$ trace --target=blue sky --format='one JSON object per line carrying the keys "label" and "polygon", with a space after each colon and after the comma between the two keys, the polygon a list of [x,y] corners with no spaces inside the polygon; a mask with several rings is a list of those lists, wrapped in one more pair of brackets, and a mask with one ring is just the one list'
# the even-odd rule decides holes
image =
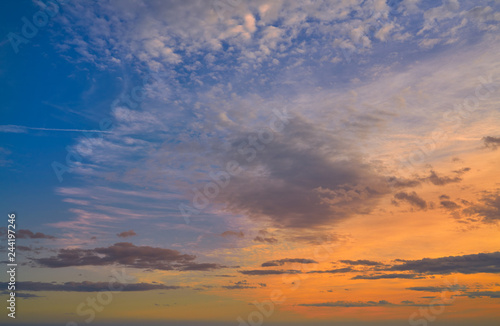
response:
{"label": "blue sky", "polygon": [[[244,297],[265,298],[265,284],[279,286],[280,281],[254,272],[264,262],[312,255],[324,242],[333,241],[339,252],[317,266],[373,276],[382,267],[349,269],[339,261],[376,260],[389,273],[396,259],[414,260],[484,254],[497,256],[500,187],[497,174],[499,134],[498,32],[500,17],[498,1],[417,0],[259,1],[222,0],[210,1],[20,1],[2,1],[0,13],[0,93],[1,99],[0,144],[1,212],[16,212],[18,228],[34,232],[20,240],[26,251],[19,259],[27,264],[21,275],[31,282],[105,282],[112,267],[123,266],[140,282],[178,285],[184,302],[174,313],[176,320],[189,320],[188,309],[199,309],[209,321],[235,320],[210,304],[224,303],[243,315],[248,307]],[[404,302],[408,283],[396,283],[400,290],[384,290],[384,281],[353,282],[357,295],[326,297],[325,283],[335,287],[352,280],[322,278],[320,272],[302,296],[293,295],[271,322],[315,322],[334,321],[368,322],[350,313],[323,310],[321,302]],[[479,305],[470,291],[499,291],[492,271],[484,271],[477,286],[470,277],[485,266],[464,270],[462,266],[449,273],[411,270],[411,282],[427,282],[457,274],[467,290],[461,294],[487,317],[495,317],[492,295]],[[374,320],[389,321],[393,304],[378,315],[373,307],[364,308]],[[80,294],[71,287],[71,299],[61,310],[72,314]],[[449,312],[442,325],[460,316],[470,321],[476,317],[473,312],[462,315]],[[116,307],[103,317],[107,322],[117,320],[120,310]],[[42,297],[52,299],[67,294],[48,289]],[[64,251],[69,249],[79,259],[66,261]],[[161,296],[156,293],[147,302],[153,307]],[[150,309],[142,306],[132,311],[138,316]],[[36,303],[30,303],[31,315],[37,317]],[[220,293],[229,287],[237,294]],[[156,310],[151,320],[161,320]],[[468,304],[462,300],[452,309]],[[410,298],[420,305],[423,298]]]}

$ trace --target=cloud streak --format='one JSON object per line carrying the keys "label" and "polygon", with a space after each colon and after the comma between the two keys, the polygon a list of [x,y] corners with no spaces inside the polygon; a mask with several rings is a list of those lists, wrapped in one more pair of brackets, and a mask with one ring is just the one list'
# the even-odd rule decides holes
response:
{"label": "cloud streak", "polygon": [[0,132],[9,133],[28,133],[30,129],[31,130],[48,131],[74,132],[95,133],[112,133],[112,131],[99,130],[77,129],[54,128],[47,128],[31,127],[16,125],[0,125]]}
{"label": "cloud streak", "polygon": [[107,247],[103,247],[92,249],[61,249],[56,256],[45,258],[38,258],[32,259],[42,267],[57,268],[76,266],[93,266],[120,265],[133,268],[156,270],[204,271],[222,268],[223,266],[213,263],[200,263],[194,262],[196,256],[192,255],[182,254],[175,250],[146,246],[136,246],[131,243],[125,242],[121,242]]}
{"label": "cloud streak", "polygon": [[[27,281],[18,282],[18,291],[50,291],[73,292],[96,292],[105,291],[110,289],[110,282],[92,282],[88,281],[80,282],[51,283]],[[153,283],[128,283],[120,285],[120,291],[132,292],[160,290],[173,290],[183,288],[180,286],[175,286]],[[6,287],[8,283],[2,282],[1,285]]]}
{"label": "cloud streak", "polygon": [[399,265],[395,265],[387,269],[393,271],[412,271],[417,273],[434,274],[441,274],[460,273],[464,274],[487,273],[500,273],[500,252],[493,252],[491,253],[483,253],[459,256],[453,256],[437,258],[426,258],[419,260],[409,260]]}

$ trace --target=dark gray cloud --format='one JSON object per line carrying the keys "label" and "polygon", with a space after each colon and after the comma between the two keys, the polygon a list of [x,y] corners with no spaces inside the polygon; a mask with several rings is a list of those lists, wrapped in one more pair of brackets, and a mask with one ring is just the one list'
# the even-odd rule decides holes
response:
{"label": "dark gray cloud", "polygon": [[453,172],[458,174],[460,174],[458,175],[463,174],[471,170],[471,168],[469,167],[466,167],[462,168],[458,170],[454,170]]}
{"label": "dark gray cloud", "polygon": [[393,177],[389,177],[387,180],[390,186],[394,188],[409,188],[418,186],[422,183],[419,180],[415,179],[399,178]]}
{"label": "dark gray cloud", "polygon": [[[53,291],[76,292],[97,292],[114,288],[119,288],[123,291],[139,291],[162,290],[180,289],[180,286],[171,286],[162,284],[142,283],[121,284],[121,286],[108,282],[91,282],[87,281],[81,282],[76,282],[54,283],[40,282],[24,281],[22,282],[18,282],[17,290],[22,291]],[[7,282],[0,283],[1,287],[7,287]]]}
{"label": "dark gray cloud", "polygon": [[381,300],[377,302],[373,301],[361,302],[356,302],[340,301],[319,303],[305,304],[299,304],[299,306],[314,307],[342,307],[346,308],[357,307],[376,307],[380,306],[387,307],[406,307],[410,306],[419,307],[424,307],[429,306],[429,304],[419,303],[415,303],[411,301],[403,301],[399,304],[391,303],[385,300]]}
{"label": "dark gray cloud", "polygon": [[237,231],[232,231],[228,230],[220,234],[220,236],[225,237],[235,237],[242,238],[244,237],[244,233],[241,231],[235,232]]}
{"label": "dark gray cloud", "polygon": [[22,239],[55,239],[55,237],[54,236],[43,234],[45,233],[37,232],[35,233],[29,230],[25,229],[20,229],[22,230],[18,230],[16,234],[17,238]]}
{"label": "dark gray cloud", "polygon": [[319,263],[316,261],[311,259],[299,258],[284,258],[286,259],[274,260],[265,262],[260,266],[265,267],[267,267],[282,266],[287,263],[291,263],[308,264]]}
{"label": "dark gray cloud", "polygon": [[398,200],[404,201],[408,203],[412,206],[423,210],[427,209],[427,202],[416,194],[415,192],[408,193],[404,192],[399,192],[394,195],[394,198]]}
{"label": "dark gray cloud", "polygon": [[257,288],[257,286],[251,285],[245,280],[241,281],[239,281],[232,284],[231,285],[223,286],[221,287],[223,288],[231,290],[244,289],[250,289]]}
{"label": "dark gray cloud", "polygon": [[451,172],[458,174],[458,176],[452,176],[454,177],[446,176],[442,176],[433,170],[429,171],[429,175],[423,177],[417,176],[411,179],[407,178],[402,178],[390,177],[387,179],[388,183],[391,187],[395,189],[402,188],[409,188],[416,187],[424,183],[431,183],[440,186],[445,185],[451,183],[457,183],[462,181],[461,175],[471,170],[469,167],[458,169]]}
{"label": "dark gray cloud", "polygon": [[352,278],[353,280],[362,279],[368,280],[389,279],[419,279],[426,278],[422,276],[417,274],[405,274],[395,273],[393,274],[382,274],[362,275],[358,275]]}
{"label": "dark gray cloud", "polygon": [[463,274],[486,273],[500,273],[500,252],[495,252],[491,253],[483,253],[459,256],[453,256],[437,258],[426,258],[419,260],[412,260],[404,261],[403,264],[391,266],[385,270],[398,271],[411,271],[416,273],[437,274],[462,273]]}
{"label": "dark gray cloud", "polygon": [[118,234],[117,235],[118,237],[122,237],[124,238],[138,235],[132,230],[128,230],[130,231],[125,231]]}
{"label": "dark gray cloud", "polygon": [[243,270],[239,272],[245,275],[270,275],[289,274],[297,274],[302,272],[298,270]]}
{"label": "dark gray cloud", "polygon": [[228,158],[238,161],[243,169],[240,175],[235,176],[217,199],[226,204],[230,210],[240,213],[245,213],[253,218],[269,220],[274,226],[289,228],[312,228],[329,225],[355,214],[368,214],[381,197],[389,191],[386,178],[377,173],[375,167],[364,162],[361,156],[353,150],[353,146],[340,137],[336,137],[333,133],[325,133],[300,117],[293,117],[281,133],[273,133],[273,140],[265,144],[261,142],[254,146],[248,145],[248,137],[257,137],[257,134],[243,134],[230,141],[236,149]]}
{"label": "dark gray cloud", "polygon": [[273,243],[277,243],[278,241],[278,239],[273,236],[273,234],[264,229],[260,230],[259,230],[258,234],[253,240],[253,241],[258,242],[271,244]]}
{"label": "dark gray cloud", "polygon": [[475,292],[465,292],[465,295],[469,297],[470,298],[489,297],[490,298],[500,298],[500,291],[477,291]]}
{"label": "dark gray cloud", "polygon": [[352,265],[357,265],[370,266],[374,266],[383,265],[381,262],[366,260],[340,260],[341,263]]}
{"label": "dark gray cloud", "polygon": [[279,241],[276,238],[272,237],[268,237],[256,236],[254,239],[255,242],[270,243],[275,243]]}
{"label": "dark gray cloud", "polygon": [[462,214],[470,216],[472,215],[476,215],[480,217],[482,222],[487,223],[497,223],[500,219],[500,190],[497,189],[495,192],[486,192],[483,196],[478,203],[470,204],[470,206],[462,210]]}
{"label": "dark gray cloud", "polygon": [[442,200],[440,203],[440,205],[444,208],[448,209],[449,210],[454,210],[460,208],[461,206],[452,201],[448,200]]}
{"label": "dark gray cloud", "polygon": [[456,291],[463,291],[467,289],[467,287],[468,286],[455,284],[456,285],[444,286],[421,286],[405,288],[408,290],[426,292],[430,292],[435,293],[439,292]]}
{"label": "dark gray cloud", "polygon": [[341,268],[328,270],[320,271],[310,271],[307,273],[327,273],[333,274],[344,273],[353,272],[357,271],[355,270],[350,267],[344,267],[346,268]]}
{"label": "dark gray cloud", "polygon": [[429,176],[420,179],[423,181],[429,182],[435,185],[440,185],[438,186],[445,185],[451,183],[457,183],[463,181],[461,180],[463,179],[458,176],[454,177],[443,176],[439,176],[435,171],[431,170]]}
{"label": "dark gray cloud", "polygon": [[207,271],[222,268],[226,268],[226,266],[224,266],[214,263],[204,263],[186,262],[188,263],[183,263],[175,266],[175,269],[182,271]]}
{"label": "dark gray cloud", "polygon": [[500,144],[500,137],[497,137],[487,136],[482,138],[485,147],[490,148],[493,150],[496,150]]}
{"label": "dark gray cloud", "polygon": [[[16,292],[16,298],[20,298],[27,299],[43,297],[44,296],[41,296],[29,293]],[[10,293],[10,291],[2,291],[0,294],[5,295],[9,295]],[[0,283],[3,286],[7,287],[8,283]]]}
{"label": "dark gray cloud", "polygon": [[41,266],[55,268],[75,266],[84,266],[91,265],[98,266],[119,264],[128,267],[155,270],[168,270],[197,271],[210,270],[225,267],[211,263],[198,263],[194,262],[196,256],[192,255],[182,254],[175,250],[146,246],[136,246],[131,243],[124,242],[105,247],[90,249],[61,249],[56,256],[45,258],[37,258],[33,260]]}

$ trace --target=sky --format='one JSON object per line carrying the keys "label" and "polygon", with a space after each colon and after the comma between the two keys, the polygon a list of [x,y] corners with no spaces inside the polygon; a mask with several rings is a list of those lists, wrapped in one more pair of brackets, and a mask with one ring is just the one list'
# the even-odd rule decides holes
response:
{"label": "sky", "polygon": [[[498,325],[500,314],[500,178],[498,172],[500,157],[500,0],[332,0],[328,1],[158,0],[48,1],[9,0],[0,2],[0,211],[4,218],[0,226],[2,263],[7,271],[7,214],[16,215],[17,307],[15,320],[2,312],[0,323],[7,325],[346,325],[358,326],[399,325]],[[9,299],[8,274],[0,273],[1,301]]]}

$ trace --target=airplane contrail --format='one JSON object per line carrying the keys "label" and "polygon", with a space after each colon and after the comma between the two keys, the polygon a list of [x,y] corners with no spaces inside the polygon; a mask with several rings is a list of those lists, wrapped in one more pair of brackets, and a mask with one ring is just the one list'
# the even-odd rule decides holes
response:
{"label": "airplane contrail", "polygon": [[47,128],[41,128],[31,127],[27,127],[25,128],[35,130],[54,131],[59,131],[78,132],[95,132],[108,133],[112,133],[111,131],[95,130],[89,130],[71,129],[65,129]]}
{"label": "airplane contrail", "polygon": [[108,133],[112,133],[111,131],[97,130],[93,130],[71,129],[67,129],[49,128],[29,127],[25,126],[13,125],[0,125],[0,132],[24,133],[26,133],[28,129],[29,130],[55,131],[74,132],[87,132]]}

